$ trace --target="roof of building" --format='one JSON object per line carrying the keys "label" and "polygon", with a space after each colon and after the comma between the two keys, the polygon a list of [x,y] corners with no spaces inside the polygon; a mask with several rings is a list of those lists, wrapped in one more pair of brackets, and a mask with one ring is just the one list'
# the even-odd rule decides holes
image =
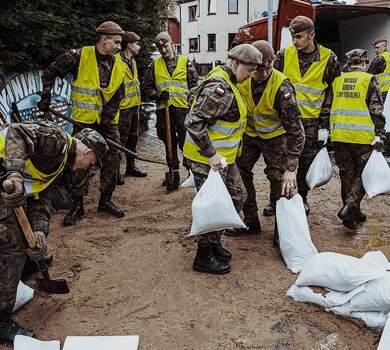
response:
{"label": "roof of building", "polygon": [[357,0],[357,5],[374,6],[389,7],[390,9],[390,4],[389,0]]}

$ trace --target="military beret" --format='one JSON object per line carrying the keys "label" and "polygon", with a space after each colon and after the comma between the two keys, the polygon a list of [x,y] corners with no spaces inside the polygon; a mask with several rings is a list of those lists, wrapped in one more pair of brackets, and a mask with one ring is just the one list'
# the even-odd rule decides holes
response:
{"label": "military beret", "polygon": [[262,63],[262,55],[260,51],[253,46],[249,44],[242,44],[234,47],[228,52],[228,58],[230,58],[236,60],[245,64],[253,64],[258,65]]}
{"label": "military beret", "polygon": [[378,38],[373,41],[372,44],[374,46],[382,42],[385,42],[387,45],[387,39],[386,39],[382,37],[383,38]]}
{"label": "military beret", "polygon": [[126,32],[122,37],[122,39],[123,41],[131,43],[136,42],[141,40],[141,39],[136,33],[132,32]]}
{"label": "military beret", "polygon": [[102,165],[102,162],[109,149],[109,148],[104,138],[96,130],[89,128],[85,128],[80,131],[73,136],[78,139],[95,153],[97,159],[100,165]]}
{"label": "military beret", "polygon": [[351,50],[345,54],[348,59],[348,60],[359,59],[362,61],[366,61],[368,62],[367,50],[359,49],[353,49]]}
{"label": "military beret", "polygon": [[162,47],[162,46],[171,41],[171,39],[170,35],[166,32],[160,32],[155,38],[155,43],[158,48]]}
{"label": "military beret", "polygon": [[296,16],[291,22],[289,26],[289,30],[291,34],[296,34],[311,28],[314,30],[314,26],[313,21],[309,18],[305,16]]}
{"label": "military beret", "polygon": [[121,27],[119,25],[112,21],[108,21],[104,22],[96,28],[96,33],[102,34],[115,35],[121,35],[125,34],[125,33]]}
{"label": "military beret", "polygon": [[274,51],[272,47],[267,41],[263,40],[259,40],[254,42],[251,44],[263,54],[262,61],[262,62],[259,66],[259,68],[268,68],[272,63],[275,57]]}

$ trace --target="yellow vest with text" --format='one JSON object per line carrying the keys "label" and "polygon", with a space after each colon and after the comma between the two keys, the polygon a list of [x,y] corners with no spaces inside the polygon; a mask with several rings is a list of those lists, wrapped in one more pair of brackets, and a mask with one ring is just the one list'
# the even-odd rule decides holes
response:
{"label": "yellow vest with text", "polygon": [[[136,62],[134,58],[132,58],[133,68],[133,74],[131,71],[129,66],[125,63],[126,69],[124,77],[125,91],[125,95],[124,99],[120,102],[120,109],[125,109],[141,105],[141,100],[140,83],[138,79],[138,73],[137,66]],[[118,60],[122,61],[122,57],[118,53],[116,56]]]}
{"label": "yellow vest with text", "polygon": [[384,52],[379,55],[384,58],[386,62],[386,66],[384,72],[376,75],[380,85],[380,90],[381,92],[385,92],[389,91],[390,87],[390,54],[389,50]]}
{"label": "yellow vest with text", "polygon": [[[176,107],[183,108],[188,108],[187,96],[189,91],[188,87],[187,76],[187,58],[182,55],[178,55],[178,60],[177,65],[171,77],[166,67],[165,62],[162,56],[155,59],[154,63],[155,85],[158,92],[169,91],[169,97],[168,104]],[[157,109],[161,109],[165,107],[165,101],[157,102]]]}
{"label": "yellow vest with text", "polygon": [[[87,124],[101,123],[101,115],[104,104],[108,102],[119,88],[123,81],[125,72],[125,64],[116,58],[111,74],[110,84],[106,88],[101,88],[97,63],[94,46],[85,46],[82,49],[78,71],[77,79],[72,82],[72,116],[74,120]],[[119,109],[117,114],[111,124],[117,124],[119,116]]]}
{"label": "yellow vest with text", "polygon": [[375,136],[375,127],[370,115],[369,110],[366,103],[366,99],[369,85],[372,75],[365,72],[348,72],[335,79],[332,85],[333,91],[333,99],[330,118],[330,133],[332,142],[339,142],[359,144],[371,144]]}
{"label": "yellow vest with text", "polygon": [[275,100],[275,96],[282,83],[287,77],[282,73],[274,69],[268,81],[265,89],[257,105],[255,105],[252,95],[252,78],[248,79],[243,83],[238,85],[238,87],[242,94],[246,103],[247,109],[247,120],[245,130],[246,134],[252,137],[258,136],[263,139],[270,139],[283,134],[286,132],[281,123],[279,112],[273,107]]}
{"label": "yellow vest with text", "polygon": [[[216,123],[208,126],[208,135],[216,151],[222,156],[226,158],[228,164],[234,163],[241,150],[242,138],[245,127],[246,119],[246,107],[245,102],[238,89],[231,81],[227,72],[225,72],[220,66],[216,66],[205,78],[207,80],[217,77],[224,79],[229,85],[233,91],[239,109],[240,117],[236,122],[229,122],[218,119]],[[191,160],[199,162],[204,164],[208,164],[208,158],[199,154],[200,148],[195,143],[187,131],[183,153],[185,157]],[[197,100],[194,100],[194,105]]]}
{"label": "yellow vest with text", "polygon": [[[69,151],[71,147],[72,143],[72,137],[67,134],[68,139],[68,143],[66,148],[64,151],[64,158],[62,162],[56,171],[50,174],[45,174],[39,171],[34,165],[30,159],[25,161],[25,167],[23,175],[23,182],[25,190],[27,195],[33,195],[38,199],[38,194],[50,185],[57,177],[63,170],[66,164],[68,157]],[[0,157],[6,160],[5,149],[5,143],[7,128],[0,129]]]}
{"label": "yellow vest with text", "polygon": [[285,60],[283,73],[287,76],[295,87],[297,100],[298,105],[303,118],[318,118],[321,111],[325,96],[325,91],[328,86],[323,80],[325,69],[331,55],[331,50],[319,45],[320,61],[314,61],[303,77],[301,76],[298,57],[298,51],[294,45],[286,47],[284,59]]}

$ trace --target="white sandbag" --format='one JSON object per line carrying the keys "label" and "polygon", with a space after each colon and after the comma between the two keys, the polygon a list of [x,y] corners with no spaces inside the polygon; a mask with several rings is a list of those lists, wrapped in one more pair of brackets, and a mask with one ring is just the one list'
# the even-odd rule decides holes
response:
{"label": "white sandbag", "polygon": [[390,132],[390,99],[388,98],[387,98],[384,104],[384,109],[383,114],[385,117],[386,122],[385,126],[385,130],[386,132]]}
{"label": "white sandbag", "polygon": [[326,147],[323,147],[317,154],[310,166],[305,178],[308,186],[311,190],[315,187],[319,187],[327,183],[331,180],[333,170],[331,161]]}
{"label": "white sandbag", "polygon": [[283,258],[288,268],[294,273],[298,273],[302,268],[308,259],[319,253],[311,240],[306,214],[304,209],[302,197],[298,194],[290,199],[284,198],[285,197],[279,199],[276,204],[276,214],[280,245],[280,250]]}
{"label": "white sandbag", "polygon": [[192,207],[192,226],[189,236],[196,235],[217,230],[220,230],[232,228],[244,228],[246,227],[237,213],[230,195],[218,171],[210,169],[207,180],[205,181],[193,200]]}
{"label": "white sandbag", "polygon": [[191,188],[196,188],[194,177],[194,176],[191,170],[189,170],[189,176],[181,185],[182,187]]}
{"label": "white sandbag", "polygon": [[366,283],[365,290],[361,293],[353,297],[350,301],[350,311],[369,311],[390,312],[390,273],[386,272],[385,276],[383,277]]}
{"label": "white sandbag", "polygon": [[390,345],[390,317],[387,317],[387,320],[381,337],[377,350],[388,350]]}
{"label": "white sandbag", "polygon": [[13,313],[15,311],[24,305],[30,300],[33,298],[34,290],[30,287],[26,285],[22,282],[20,281],[17,288],[16,301],[13,309]]}
{"label": "white sandbag", "polygon": [[363,170],[362,174],[362,178],[363,186],[365,190],[368,197],[372,197],[376,195],[385,193],[390,192],[390,168],[387,163],[382,153],[378,151],[373,150]]}
{"label": "white sandbag", "polygon": [[328,252],[319,253],[308,260],[297,279],[296,284],[299,286],[319,286],[334,290],[348,292],[367,282],[384,276],[389,265],[387,259],[381,251],[367,252],[363,257],[359,259],[354,257],[336,253]]}

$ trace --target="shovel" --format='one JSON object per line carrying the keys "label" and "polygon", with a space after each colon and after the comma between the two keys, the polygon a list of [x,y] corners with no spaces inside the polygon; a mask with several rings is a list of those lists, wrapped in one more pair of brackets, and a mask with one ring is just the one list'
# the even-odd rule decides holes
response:
{"label": "shovel", "polygon": [[[37,279],[38,288],[48,293],[55,294],[64,294],[69,293],[69,288],[67,284],[66,280],[62,279],[58,280],[53,280],[50,278],[47,265],[44,260],[36,262],[42,275],[43,279]],[[22,207],[16,207],[14,211],[27,242],[30,249],[36,249],[36,239],[25,213]],[[13,188],[13,183],[9,180],[5,180],[3,184],[4,189],[8,193],[12,192]]]}
{"label": "shovel", "polygon": [[179,175],[178,171],[175,171],[171,168],[173,167],[172,162],[172,148],[171,133],[171,129],[169,109],[169,104],[166,100],[165,107],[165,115],[166,131],[167,153],[167,160],[169,171],[165,173],[165,183],[167,192],[173,192],[179,188]]}

